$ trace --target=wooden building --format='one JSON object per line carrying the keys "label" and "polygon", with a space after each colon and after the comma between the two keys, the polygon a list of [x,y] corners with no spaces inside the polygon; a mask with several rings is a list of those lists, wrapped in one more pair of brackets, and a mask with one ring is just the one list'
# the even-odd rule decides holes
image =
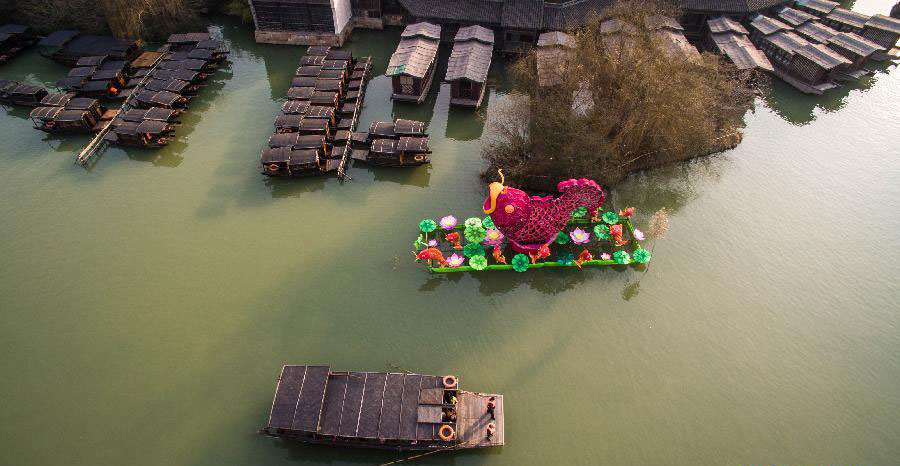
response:
{"label": "wooden building", "polygon": [[764,53],[755,47],[749,38],[749,33],[739,22],[724,16],[708,20],[709,33],[706,44],[709,49],[724,56],[741,71],[750,71],[755,70],[773,72],[774,68]]}
{"label": "wooden building", "polygon": [[[443,377],[406,373],[331,371],[329,366],[283,366],[264,433],[274,437],[306,443],[398,450],[448,450],[499,446],[505,444],[503,395],[478,393],[460,390],[456,376]],[[490,404],[494,416],[487,411]]]}
{"label": "wooden building", "polygon": [[691,40],[700,40],[706,34],[707,26],[707,21],[718,17],[725,16],[743,23],[747,22],[757,15],[782,5],[788,4],[791,0],[730,0],[726,1],[718,0],[677,0],[676,2],[682,12],[679,22],[684,29],[684,35]]}
{"label": "wooden building", "polygon": [[790,27],[771,19],[767,21],[757,17],[751,24],[751,36],[756,46],[766,54],[773,66],[775,75],[804,93],[819,94],[837,86],[834,82],[852,62],[821,43],[809,42],[795,33]]}
{"label": "wooden building", "polygon": [[875,54],[873,58],[880,60],[886,59],[890,56],[895,58],[900,54],[896,49],[897,43],[900,38],[900,19],[879,14],[876,14],[867,20],[860,35],[866,39],[880,45],[885,50]]}
{"label": "wooden building", "polygon": [[864,67],[865,62],[875,53],[883,49],[881,46],[866,39],[854,33],[846,32],[839,32],[830,38],[827,46],[852,62],[846,67],[845,71],[850,77],[857,78],[861,77],[866,74]]}
{"label": "wooden building", "polygon": [[480,106],[485,93],[487,77],[491,62],[494,44],[494,35],[492,30],[476,25],[459,29],[456,36],[450,58],[449,57],[445,80],[451,83],[451,93],[450,104],[476,108]]}
{"label": "wooden building", "polygon": [[401,39],[395,52],[391,57],[385,74],[391,77],[393,90],[391,99],[420,103],[426,98],[432,82],[436,66],[436,60],[441,31],[440,26],[428,23],[416,23],[406,27],[401,35]]}
{"label": "wooden building", "polygon": [[300,45],[324,45],[341,46],[349,35],[353,28],[351,22],[352,8],[350,0],[248,0],[255,26],[255,40],[260,43],[266,43]]}

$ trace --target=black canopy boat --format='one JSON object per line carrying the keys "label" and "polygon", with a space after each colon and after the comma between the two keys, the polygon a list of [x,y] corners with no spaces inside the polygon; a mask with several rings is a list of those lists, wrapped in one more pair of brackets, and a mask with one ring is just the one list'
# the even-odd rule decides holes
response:
{"label": "black canopy boat", "polygon": [[376,139],[372,141],[368,150],[354,150],[352,154],[354,159],[374,165],[398,167],[417,166],[430,163],[430,151],[427,137],[401,137],[397,139]]}
{"label": "black canopy boat", "polygon": [[178,94],[166,91],[160,91],[140,90],[134,95],[135,99],[135,107],[139,108],[148,109],[152,107],[160,107],[168,109],[186,109],[189,98]]}
{"label": "black canopy boat", "polygon": [[0,104],[13,105],[18,105],[34,107],[40,106],[41,100],[48,95],[47,90],[39,86],[24,84],[17,81],[4,80],[0,80]]}
{"label": "black canopy boat", "polygon": [[314,149],[319,151],[320,155],[326,158],[330,158],[332,146],[323,136],[309,135],[301,135],[298,133],[277,133],[270,136],[268,143],[269,148],[275,148],[286,147],[295,150],[303,150]]}
{"label": "black canopy boat", "polygon": [[119,119],[113,122],[114,129],[103,138],[114,144],[136,147],[153,148],[159,148],[168,144],[170,138],[174,136],[174,128],[166,122],[153,120],[144,120],[140,122],[132,122]]}
{"label": "black canopy boat", "polygon": [[[179,70],[156,69],[150,74],[153,79],[176,79],[199,85],[205,80],[205,75],[199,72],[185,69]],[[137,77],[143,77],[141,76],[136,76]]]}
{"label": "black canopy boat", "polygon": [[42,106],[59,107],[63,107],[70,101],[75,98],[76,98],[76,94],[72,92],[68,92],[64,93],[49,93],[41,100],[40,105]]}
{"label": "black canopy boat", "polygon": [[193,96],[197,94],[199,90],[199,86],[191,84],[190,82],[172,78],[168,79],[150,79],[145,84],[145,89],[152,91],[166,91],[175,93],[180,95]]}
{"label": "black canopy boat", "polygon": [[0,64],[3,64],[26,48],[37,42],[37,36],[34,30],[30,27],[25,25],[11,24],[6,24],[0,27]]}
{"label": "black canopy boat", "polygon": [[44,56],[66,65],[73,66],[83,57],[106,55],[113,59],[124,61],[129,61],[135,58],[141,51],[139,42],[122,40],[108,36],[82,35],[77,31],[56,31],[43,38],[38,44],[40,52]]}
{"label": "black canopy boat", "polygon": [[76,97],[69,100],[63,107],[67,110],[81,110],[89,112],[95,119],[99,120],[106,110],[106,108],[96,99],[85,97]]}
{"label": "black canopy boat", "polygon": [[261,431],[264,435],[304,443],[398,450],[452,450],[500,446],[504,444],[504,416],[503,395],[461,391],[456,377],[451,375],[441,377],[410,373],[350,372],[331,371],[329,366],[299,366],[289,365],[282,368],[267,424]]}
{"label": "black canopy boat", "polygon": [[340,160],[335,160],[324,157],[322,149],[294,149],[290,147],[277,147],[263,150],[260,157],[260,162],[263,168],[263,174],[270,176],[303,177],[321,175],[332,171],[336,171],[340,164]]}
{"label": "black canopy boat", "polygon": [[76,133],[91,132],[93,128],[98,122],[98,117],[90,111],[82,109],[67,109],[60,107],[38,107],[33,110],[30,115],[35,128],[50,133]]}
{"label": "black canopy boat", "polygon": [[145,120],[161,121],[174,126],[181,123],[177,118],[180,113],[178,110],[166,109],[159,107],[153,107],[149,109],[131,109],[120,113],[119,117],[124,121],[139,123]]}
{"label": "black canopy boat", "polygon": [[369,141],[380,138],[384,138],[397,139],[401,137],[426,137],[429,135],[425,131],[425,122],[405,119],[398,119],[393,122],[388,122],[376,121],[371,124],[369,130]]}
{"label": "black canopy boat", "polygon": [[297,115],[305,113],[310,106],[309,101],[295,100],[288,100],[283,104],[282,109],[282,113],[287,114],[285,115],[292,114]]}

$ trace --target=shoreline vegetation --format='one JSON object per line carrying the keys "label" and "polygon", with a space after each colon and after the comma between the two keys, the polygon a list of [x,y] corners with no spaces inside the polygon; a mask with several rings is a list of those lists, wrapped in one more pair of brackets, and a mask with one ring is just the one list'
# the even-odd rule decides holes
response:
{"label": "shoreline vegetation", "polygon": [[[553,86],[541,86],[537,63],[539,51],[533,50],[512,65],[512,91],[500,108],[489,116],[482,156],[488,164],[482,175],[489,179],[500,169],[520,186],[541,191],[554,191],[557,180],[585,177],[607,186],[620,182],[630,173],[719,152],[735,147],[741,142],[744,113],[754,108],[754,90],[750,83],[755,77],[740,74],[733,66],[714,54],[704,53],[693,61],[674,51],[660,37],[659,30],[646,25],[658,24],[658,15],[679,18],[679,11],[667,4],[630,0],[616,3],[602,17],[592,17],[583,29],[572,32],[575,45],[554,64]],[[619,20],[615,27],[603,22],[612,18]]]}
{"label": "shoreline vegetation", "polygon": [[226,14],[240,17],[244,22],[253,22],[248,3],[244,0],[228,0],[223,2],[212,0],[144,0],[137,2],[122,0],[13,0],[0,7],[0,15],[12,22],[27,24],[39,32],[44,34],[57,30],[74,29],[93,34],[108,34],[121,39],[141,39],[149,41],[163,41],[171,34],[196,29],[201,23],[200,17],[205,14]]}

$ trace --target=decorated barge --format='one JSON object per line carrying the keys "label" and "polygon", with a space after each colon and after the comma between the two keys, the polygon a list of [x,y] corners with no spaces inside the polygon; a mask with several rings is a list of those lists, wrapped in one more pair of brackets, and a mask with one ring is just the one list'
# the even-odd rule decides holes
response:
{"label": "decorated barge", "polygon": [[281,439],[313,444],[398,450],[452,450],[500,446],[504,445],[504,407],[502,395],[471,392],[459,389],[459,379],[451,375],[441,377],[409,373],[331,371],[330,366],[285,365],[280,375],[267,424],[260,433]]}

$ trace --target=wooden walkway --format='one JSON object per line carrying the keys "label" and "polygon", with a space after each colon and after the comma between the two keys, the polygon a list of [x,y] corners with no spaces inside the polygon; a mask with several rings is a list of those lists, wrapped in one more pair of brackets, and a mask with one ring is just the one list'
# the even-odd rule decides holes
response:
{"label": "wooden walkway", "polygon": [[[502,395],[477,393],[462,391],[458,405],[460,422],[458,426],[458,441],[462,444],[461,447],[483,447],[500,446],[504,444],[504,404]],[[491,420],[486,408],[488,399],[491,395],[496,398],[495,420]],[[496,425],[496,432],[489,441],[486,434],[487,425],[492,422]]]}
{"label": "wooden walkway", "polygon": [[[359,92],[355,103],[355,107],[349,130],[351,137],[356,128],[361,112],[366,89],[368,76],[372,65],[371,57],[365,57],[366,65],[364,69]],[[346,169],[352,153],[351,143],[351,139],[347,139],[344,151],[340,162],[337,173],[339,180],[344,180],[346,175]]]}

